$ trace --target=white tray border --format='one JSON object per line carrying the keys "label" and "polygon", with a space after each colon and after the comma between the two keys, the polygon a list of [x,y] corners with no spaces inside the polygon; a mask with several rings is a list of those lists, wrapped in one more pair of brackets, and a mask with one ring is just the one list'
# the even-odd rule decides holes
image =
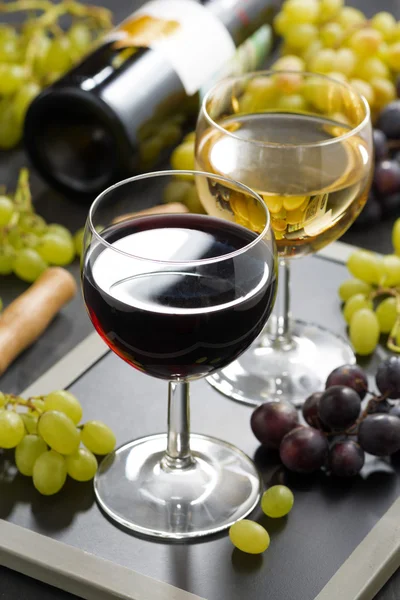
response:
{"label": "white tray border", "polygon": [[[0,564],[88,600],[205,600],[193,594],[121,566],[69,545],[0,519]],[[400,497],[373,528],[317,596],[315,600],[363,600],[371,600],[400,566]],[[78,345],[23,392],[25,396],[48,393],[55,388],[66,388],[110,350],[95,332]],[[344,263],[355,247],[341,242],[336,242],[319,252],[318,256]]]}

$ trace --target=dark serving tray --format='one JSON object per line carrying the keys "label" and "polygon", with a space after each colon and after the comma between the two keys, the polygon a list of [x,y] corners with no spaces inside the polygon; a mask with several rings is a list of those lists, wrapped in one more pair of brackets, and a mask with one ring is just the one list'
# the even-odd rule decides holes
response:
{"label": "dark serving tray", "polygon": [[[287,519],[270,520],[258,510],[251,516],[267,527],[271,535],[271,546],[263,556],[249,556],[234,550],[226,534],[188,544],[176,544],[147,541],[119,529],[104,516],[95,503],[92,484],[79,484],[69,481],[61,494],[49,498],[41,497],[27,479],[7,469],[7,455],[3,459],[4,470],[0,477],[0,550],[0,563],[84,597],[96,600],[119,598],[135,600],[186,600],[198,598],[219,600],[370,600],[400,564],[400,463],[371,460],[357,479],[340,482],[320,474],[306,477],[287,473],[273,456],[260,449],[250,429],[249,421],[252,409],[223,397],[203,380],[192,385],[192,430],[221,438],[235,444],[254,458],[262,473],[266,485],[284,481],[295,493],[295,507]],[[167,402],[165,383],[138,373],[107,350],[94,333],[26,391],[30,393],[44,393],[54,388],[67,387],[83,402],[85,419],[97,418],[105,421],[115,430],[120,444],[148,434],[165,431]],[[333,244],[324,256],[304,259],[293,263],[292,294],[294,316],[322,324],[344,336],[345,330],[337,295],[338,284],[348,275],[340,261],[348,250],[344,245]],[[372,374],[383,349],[363,366]]]}

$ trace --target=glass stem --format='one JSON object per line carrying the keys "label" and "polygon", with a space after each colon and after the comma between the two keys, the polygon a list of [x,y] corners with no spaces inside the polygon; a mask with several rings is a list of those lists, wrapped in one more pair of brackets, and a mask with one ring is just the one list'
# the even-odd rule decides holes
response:
{"label": "glass stem", "polygon": [[276,300],[272,317],[267,327],[267,333],[261,339],[261,346],[272,344],[283,349],[288,348],[292,345],[291,319],[290,306],[290,265],[288,259],[279,258],[279,267],[278,288]]}
{"label": "glass stem", "polygon": [[167,450],[162,462],[163,467],[169,469],[182,469],[190,467],[194,463],[190,448],[190,406],[189,383],[185,382],[175,382],[169,382],[168,401],[168,421]]}

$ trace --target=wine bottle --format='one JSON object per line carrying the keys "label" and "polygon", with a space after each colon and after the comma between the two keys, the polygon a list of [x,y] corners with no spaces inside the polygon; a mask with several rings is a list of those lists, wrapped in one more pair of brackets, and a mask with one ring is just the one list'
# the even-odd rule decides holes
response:
{"label": "wine bottle", "polygon": [[204,4],[191,0],[152,0],[125,20],[76,66],[40,94],[31,105],[25,118],[24,143],[31,161],[41,175],[54,187],[71,196],[91,198],[117,180],[154,167],[181,138],[184,125],[188,118],[197,114],[201,92],[219,74],[226,74],[226,69],[252,70],[258,66],[269,50],[271,35],[270,23],[278,8],[279,0],[208,0]]}

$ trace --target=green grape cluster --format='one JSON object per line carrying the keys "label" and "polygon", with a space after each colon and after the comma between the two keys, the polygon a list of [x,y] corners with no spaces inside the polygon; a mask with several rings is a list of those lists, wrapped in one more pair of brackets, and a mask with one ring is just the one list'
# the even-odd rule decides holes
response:
{"label": "green grape cluster", "polygon": [[25,400],[17,396],[0,393],[0,449],[15,449],[15,463],[18,470],[23,476],[32,477],[34,487],[43,495],[52,495],[59,492],[64,485],[68,476],[77,481],[84,482],[91,480],[95,475],[98,465],[96,455],[105,455],[113,451],[116,441],[115,435],[109,427],[100,421],[89,421],[79,426],[83,413],[82,406],[74,395],[63,389],[46,395]]}
{"label": "green grape cluster", "polygon": [[[387,104],[396,98],[395,76],[400,72],[400,23],[388,12],[378,12],[369,21],[359,9],[344,5],[344,0],[285,0],[281,10],[276,17],[274,23],[275,30],[284,40],[282,52],[285,60],[279,59],[274,68],[285,69],[294,66],[294,70],[305,70],[330,75],[342,81],[347,81],[368,100],[373,114],[377,114]],[[299,93],[288,91],[287,104],[299,103]]]}
{"label": "green grape cluster", "polygon": [[400,352],[400,218],[393,225],[392,237],[394,253],[382,256],[369,251],[360,249],[351,254],[347,262],[347,267],[352,277],[344,281],[339,288],[339,296],[343,303],[343,315],[349,327],[349,336],[356,353],[362,356],[372,354],[378,344],[381,334],[387,335],[387,347],[394,352]]}
{"label": "green grape cluster", "polygon": [[29,283],[33,282],[46,270],[49,265],[66,266],[74,260],[76,254],[80,255],[82,250],[82,230],[77,231],[74,238],[68,229],[59,224],[47,224],[45,220],[35,212],[32,204],[29,183],[29,174],[27,169],[21,169],[17,188],[14,195],[0,195],[0,276],[14,274],[21,279]]}
{"label": "green grape cluster", "polygon": [[[270,537],[267,531],[263,526],[256,522],[248,519],[243,519],[236,522],[230,527],[229,534],[230,539],[233,545],[243,552],[250,554],[259,554],[267,550],[270,544]],[[274,485],[267,489],[264,493],[261,499],[261,508],[264,514],[271,518],[280,518],[286,516],[292,509],[294,502],[294,498],[293,494],[289,488],[283,485]]]}
{"label": "green grape cluster", "polygon": [[[0,149],[8,149],[17,145],[21,138],[24,119],[29,105],[45,86],[56,80],[84,56],[96,42],[112,25],[110,12],[106,9],[93,6],[87,6],[75,0],[62,0],[56,4],[48,0],[18,0],[10,2],[0,2],[0,13],[12,13],[23,12],[29,16],[16,27],[5,24],[0,24]],[[69,15],[70,26],[66,32],[58,24],[60,17],[65,19],[65,15]]]}

